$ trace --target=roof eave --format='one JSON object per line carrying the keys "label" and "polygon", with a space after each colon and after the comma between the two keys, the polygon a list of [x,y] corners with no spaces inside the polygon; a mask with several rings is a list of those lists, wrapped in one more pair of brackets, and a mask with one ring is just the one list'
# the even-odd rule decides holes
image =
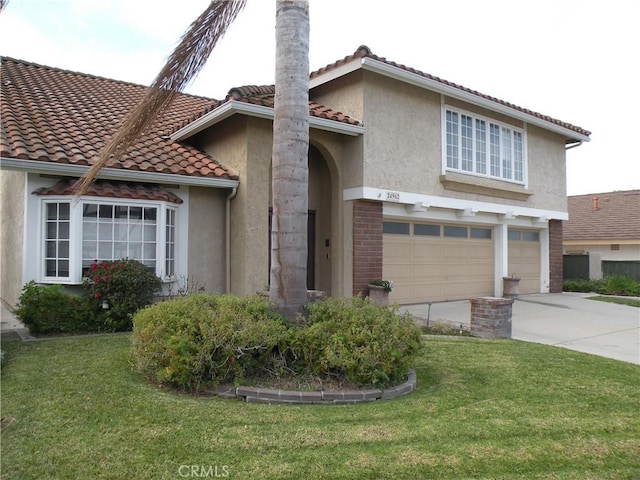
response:
{"label": "roof eave", "polygon": [[[173,133],[170,138],[175,141],[182,141],[214,125],[235,114],[239,114],[272,120],[274,116],[274,109],[270,107],[231,100],[229,100],[222,105]],[[312,116],[309,116],[309,127],[313,128],[351,136],[357,136],[364,134],[364,127]]]}
{"label": "roof eave", "polygon": [[[239,184],[238,180],[218,178],[161,173],[109,168],[104,168],[98,174],[97,178],[125,181],[138,181],[148,183],[152,183],[207,187],[214,188],[236,188]],[[86,166],[54,163],[50,162],[2,157],[0,161],[0,170],[16,170],[44,174],[81,177],[90,167]]]}
{"label": "roof eave", "polygon": [[310,88],[316,87],[352,72],[360,68],[423,88],[485,108],[495,111],[554,132],[576,142],[590,142],[590,137],[572,130],[521,111],[486,98],[411,72],[368,57],[355,59],[338,67],[321,74],[311,79]]}

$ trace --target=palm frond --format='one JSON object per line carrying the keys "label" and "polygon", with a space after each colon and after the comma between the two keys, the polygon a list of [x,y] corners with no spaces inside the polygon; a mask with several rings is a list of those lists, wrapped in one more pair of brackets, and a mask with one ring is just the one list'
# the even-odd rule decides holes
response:
{"label": "palm frond", "polygon": [[177,93],[187,85],[203,67],[212,50],[225,33],[245,4],[247,0],[214,0],[192,24],[183,36],[179,44],[169,57],[165,65],[146,92],[143,98],[131,111],[114,135],[107,143],[92,166],[80,179],[76,185],[75,196],[78,197],[84,194],[96,178],[100,170],[125,154],[143,132],[150,126],[162,109],[168,105]]}

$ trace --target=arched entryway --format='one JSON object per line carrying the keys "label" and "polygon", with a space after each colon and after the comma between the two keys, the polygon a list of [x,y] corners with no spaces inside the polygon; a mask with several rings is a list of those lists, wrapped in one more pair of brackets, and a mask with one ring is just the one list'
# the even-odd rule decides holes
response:
{"label": "arched entryway", "polygon": [[[331,230],[332,222],[332,186],[331,175],[327,163],[318,148],[309,144],[309,174],[308,197],[308,223],[307,238],[308,250],[307,273],[307,288],[311,290],[321,290],[331,294],[332,258],[331,250],[332,246]],[[270,208],[269,223],[269,253],[271,249],[271,210]],[[269,255],[269,270],[271,264]]]}
{"label": "arched entryway", "polygon": [[332,184],[329,169],[325,160],[319,150],[315,146],[309,145],[309,209],[310,213],[309,220],[309,239],[313,241],[313,245],[310,245],[308,267],[308,273],[312,282],[308,282],[308,288],[331,292],[331,266],[332,256],[331,252],[332,246],[331,234],[332,218]]}

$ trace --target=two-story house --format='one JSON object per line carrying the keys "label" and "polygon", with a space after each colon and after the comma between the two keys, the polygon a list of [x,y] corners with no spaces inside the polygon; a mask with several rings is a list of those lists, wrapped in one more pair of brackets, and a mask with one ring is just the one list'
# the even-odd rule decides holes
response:
{"label": "two-story house", "polygon": [[[567,219],[565,149],[590,139],[586,130],[389,61],[361,46],[354,54],[310,74],[309,224],[308,288],[323,290],[336,297],[366,292],[368,281],[384,278],[395,282],[391,300],[404,304],[502,294],[502,277],[516,275],[523,293],[562,291],[562,221]],[[87,195],[74,202],[72,186],[140,95],[144,87],[4,58],[2,66],[2,299],[15,305],[21,285],[28,280],[74,285],[81,282],[82,272],[94,259],[136,258],[148,264],[172,289],[185,280],[208,291],[250,294],[264,289],[269,279],[269,240],[273,97],[273,86],[234,87],[222,101],[182,95],[130,152],[102,172],[101,178]]]}

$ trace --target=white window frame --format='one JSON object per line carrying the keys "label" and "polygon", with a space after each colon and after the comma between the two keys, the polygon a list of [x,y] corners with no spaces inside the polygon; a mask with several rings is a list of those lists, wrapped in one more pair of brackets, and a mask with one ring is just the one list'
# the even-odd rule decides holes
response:
{"label": "white window frame", "polygon": [[[165,282],[171,282],[176,280],[176,273],[179,269],[180,256],[179,251],[179,243],[182,238],[178,234],[179,219],[178,208],[169,202],[163,202],[143,200],[109,198],[101,197],[82,197],[78,202],[68,196],[43,196],[39,203],[39,246],[38,251],[39,277],[45,283],[82,284],[82,257],[83,209],[86,204],[93,204],[153,208],[157,208],[156,233],[156,259],[155,274]],[[46,276],[46,237],[47,205],[53,203],[66,203],[70,204],[69,247],[69,277]],[[168,209],[173,211],[175,239],[174,244],[174,270],[173,275],[166,275],[166,222]]]}
{"label": "white window frame", "polygon": [[458,108],[443,104],[442,127],[442,173],[453,172],[489,178],[526,186],[528,167],[526,141],[526,133],[524,129]]}

